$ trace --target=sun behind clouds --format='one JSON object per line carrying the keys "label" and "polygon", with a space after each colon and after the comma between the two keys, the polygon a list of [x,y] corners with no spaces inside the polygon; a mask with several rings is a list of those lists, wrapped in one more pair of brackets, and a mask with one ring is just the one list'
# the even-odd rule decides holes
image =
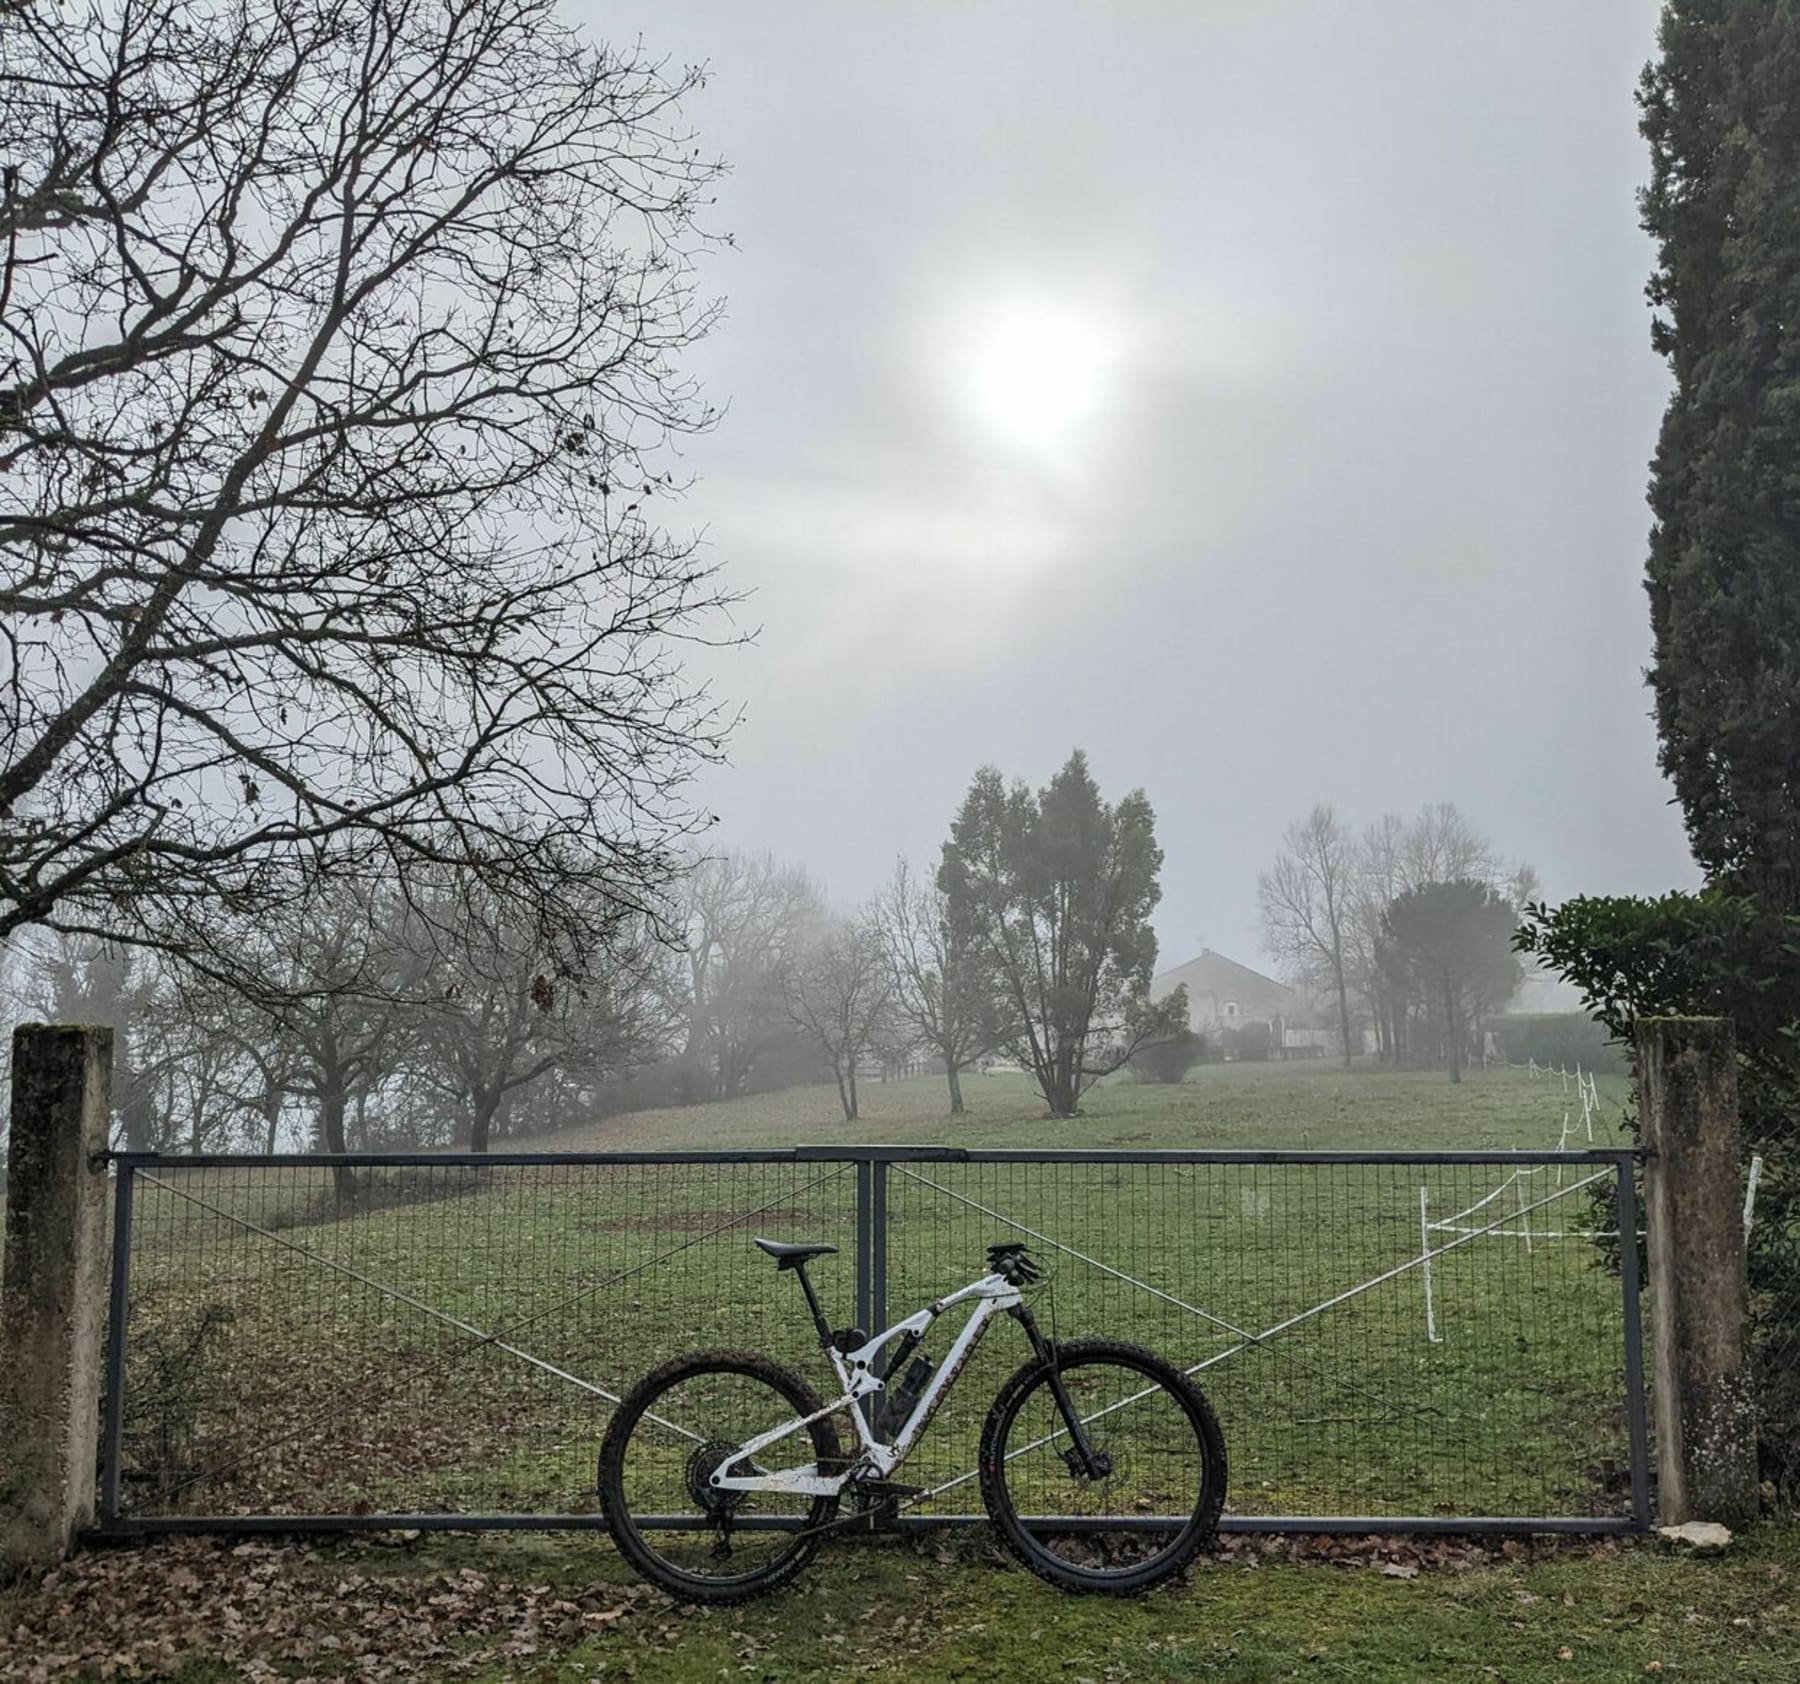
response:
{"label": "sun behind clouds", "polygon": [[968,398],[982,422],[1001,438],[1028,449],[1057,450],[1070,445],[1104,407],[1119,351],[1117,332],[1094,312],[1071,304],[1019,300],[999,305],[977,320],[970,331],[963,371]]}

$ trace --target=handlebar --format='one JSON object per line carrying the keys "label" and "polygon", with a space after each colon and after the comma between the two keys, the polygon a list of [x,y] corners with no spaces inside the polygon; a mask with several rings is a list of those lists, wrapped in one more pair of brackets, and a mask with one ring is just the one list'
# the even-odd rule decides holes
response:
{"label": "handlebar", "polygon": [[986,1251],[990,1270],[1000,1275],[1011,1285],[1022,1286],[1034,1284],[1043,1278],[1042,1268],[1030,1254],[1024,1241],[1007,1241],[990,1245]]}

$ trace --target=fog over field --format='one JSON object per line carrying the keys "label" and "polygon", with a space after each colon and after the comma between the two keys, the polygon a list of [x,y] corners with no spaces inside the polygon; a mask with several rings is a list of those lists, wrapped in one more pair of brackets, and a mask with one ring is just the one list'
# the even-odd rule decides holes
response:
{"label": "fog over field", "polygon": [[804,1679],[1775,1676],[1799,1642],[1800,1400],[1800,0],[0,0],[0,1286],[0,1678]]}
{"label": "fog over field", "polygon": [[1641,295],[1654,256],[1633,209],[1647,167],[1630,90],[1654,47],[1655,5],[1210,4],[841,6],[674,0],[640,12],[587,2],[577,16],[714,71],[690,112],[706,146],[732,163],[712,221],[738,239],[704,266],[728,319],[687,364],[730,413],[685,453],[699,484],[679,513],[705,525],[757,643],[702,659],[721,699],[746,710],[728,765],[701,780],[720,843],[806,861],[845,902],[864,897],[900,853],[929,861],[978,763],[1042,784],[1079,743],[1109,795],[1144,786],[1168,857],[1156,922],[1166,963],[1207,945],[1257,959],[1256,880],[1290,819],[1325,800],[1355,821],[1451,799],[1505,854],[1532,860],[1548,894],[1657,891],[1695,876],[1654,758],[1640,584],[1648,525],[1642,487],[1667,384]]}

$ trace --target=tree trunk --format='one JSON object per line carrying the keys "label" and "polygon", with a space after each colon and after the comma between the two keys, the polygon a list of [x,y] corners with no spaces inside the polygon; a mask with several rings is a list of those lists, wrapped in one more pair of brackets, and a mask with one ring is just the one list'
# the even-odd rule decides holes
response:
{"label": "tree trunk", "polygon": [[126,1149],[133,1152],[146,1152],[154,1149],[153,1129],[154,1107],[147,1090],[128,1073],[125,1080],[118,1085],[124,1089],[126,1097],[119,1108]]}
{"label": "tree trunk", "polygon": [[468,1149],[473,1152],[488,1152],[492,1127],[499,1100],[498,1089],[490,1090],[477,1086],[471,1094],[471,1125]]}
{"label": "tree trunk", "polygon": [[271,1086],[266,1087],[262,1106],[265,1132],[265,1155],[273,1155],[277,1148],[279,1124],[285,1093],[280,1087]]}
{"label": "tree trunk", "polygon": [[[334,1084],[325,1086],[321,1092],[319,1104],[319,1131],[323,1152],[340,1154],[347,1151],[345,1131],[346,1096],[342,1088]],[[337,1165],[333,1167],[334,1190],[341,1200],[354,1194],[354,1175],[348,1165]]]}
{"label": "tree trunk", "polygon": [[1351,1043],[1350,1015],[1348,1010],[1346,986],[1340,971],[1337,982],[1337,992],[1344,1064],[1347,1069],[1351,1066],[1353,1053]]}
{"label": "tree trunk", "polygon": [[324,1153],[343,1153],[347,1151],[345,1128],[346,1096],[340,1088],[327,1085],[320,1094],[318,1115],[320,1148]]}
{"label": "tree trunk", "polygon": [[1038,1073],[1040,1088],[1052,1117],[1059,1120],[1073,1118],[1076,1114],[1075,1083],[1072,1060],[1060,1051],[1046,1058]]}
{"label": "tree trunk", "polygon": [[846,1114],[846,1121],[856,1121],[859,1115],[859,1104],[857,1086],[857,1060],[853,1055],[849,1062],[847,1079],[848,1093],[848,1102]]}
{"label": "tree trunk", "polygon": [[1450,1083],[1460,1085],[1462,1078],[1461,1063],[1462,1049],[1453,989],[1447,987],[1445,991],[1447,1050]]}
{"label": "tree trunk", "polygon": [[960,1083],[960,1072],[954,1060],[946,1059],[947,1077],[950,1099],[950,1112],[953,1116],[965,1114],[965,1106]]}

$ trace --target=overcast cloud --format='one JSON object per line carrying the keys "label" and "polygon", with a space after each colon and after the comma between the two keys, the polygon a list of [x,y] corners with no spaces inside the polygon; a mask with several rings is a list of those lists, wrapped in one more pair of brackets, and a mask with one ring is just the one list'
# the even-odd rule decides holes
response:
{"label": "overcast cloud", "polygon": [[706,147],[731,161],[717,216],[740,244],[707,266],[730,316],[692,365],[730,416],[688,453],[700,481],[683,514],[705,525],[760,641],[704,664],[722,696],[746,707],[730,766],[704,779],[720,842],[804,860],[845,901],[867,895],[902,851],[928,864],[978,763],[1041,783],[1079,743],[1108,795],[1146,788],[1167,856],[1159,926],[1166,965],[1206,944],[1256,960],[1255,880],[1288,820],[1323,799],[1356,821],[1452,799],[1508,853],[1536,863],[1551,893],[1660,890],[1695,876],[1655,758],[1645,687],[1644,476],[1668,382],[1647,344],[1647,246],[1633,199],[1647,171],[1631,91],[1655,40],[1652,0],[1277,4],[1267,0],[1107,5],[668,0],[638,8],[576,5],[595,33],[629,35],[715,72],[691,113]]}

